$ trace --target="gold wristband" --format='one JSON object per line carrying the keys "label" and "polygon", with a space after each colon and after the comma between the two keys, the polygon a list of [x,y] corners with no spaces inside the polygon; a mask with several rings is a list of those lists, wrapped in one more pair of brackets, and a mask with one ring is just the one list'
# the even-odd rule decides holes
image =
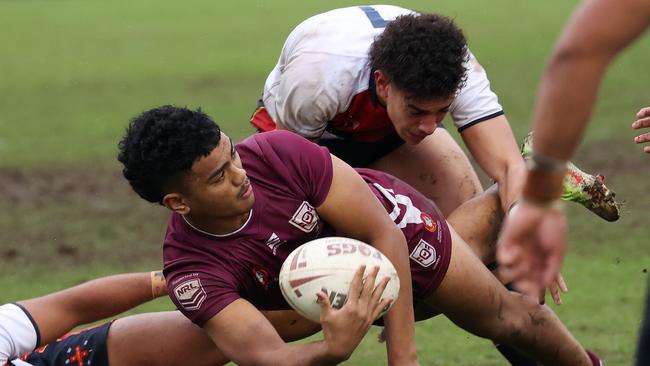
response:
{"label": "gold wristband", "polygon": [[152,296],[153,299],[167,294],[167,290],[166,283],[165,279],[161,270],[157,270],[159,271],[154,271],[150,272]]}

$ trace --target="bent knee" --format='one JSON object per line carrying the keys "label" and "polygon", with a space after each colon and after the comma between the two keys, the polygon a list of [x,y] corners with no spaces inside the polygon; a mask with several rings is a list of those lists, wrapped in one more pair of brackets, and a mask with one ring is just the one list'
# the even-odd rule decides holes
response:
{"label": "bent knee", "polygon": [[510,344],[528,335],[537,333],[532,330],[537,327],[543,327],[547,324],[552,321],[552,313],[549,309],[530,298],[519,293],[514,292],[510,292],[503,296],[501,305],[494,320],[495,322],[486,332],[485,337],[489,338],[498,343],[505,343]]}

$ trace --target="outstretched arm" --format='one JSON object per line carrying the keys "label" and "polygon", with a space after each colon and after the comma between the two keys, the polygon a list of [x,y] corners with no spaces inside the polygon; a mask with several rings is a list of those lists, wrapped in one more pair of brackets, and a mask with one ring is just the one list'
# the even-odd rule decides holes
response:
{"label": "outstretched arm", "polygon": [[566,216],[556,203],[560,195],[566,162],[576,149],[588,120],[595,101],[599,85],[607,67],[617,54],[643,32],[650,22],[650,2],[643,0],[587,0],[575,11],[558,42],[545,71],[541,84],[534,112],[534,149],[532,161],[524,186],[522,203],[516,207],[506,220],[498,251],[498,260],[513,273],[519,286],[528,293],[535,294],[545,285],[549,284],[560,269],[566,245]]}
{"label": "outstretched arm", "polygon": [[123,274],[106,277],[90,281],[74,287],[40,297],[19,302],[32,316],[39,328],[41,335],[41,344],[46,344],[54,340],[76,326],[116,315],[166,293],[165,281],[160,270],[154,272]]}
{"label": "outstretched arm", "polygon": [[355,296],[349,296],[344,306],[337,310],[332,308],[328,298],[322,291],[318,295],[318,300],[321,306],[321,317],[324,339],[304,344],[286,344],[264,315],[246,300],[240,298],[231,303],[209,320],[203,328],[217,346],[228,358],[241,365],[335,365],[346,360],[357,346],[383,308],[389,304],[388,300],[380,301],[380,297],[388,282],[387,278],[381,279],[375,289],[375,281],[379,267],[370,270],[367,279],[361,283],[366,266],[361,266],[355,274],[350,287],[349,294],[359,294]]}

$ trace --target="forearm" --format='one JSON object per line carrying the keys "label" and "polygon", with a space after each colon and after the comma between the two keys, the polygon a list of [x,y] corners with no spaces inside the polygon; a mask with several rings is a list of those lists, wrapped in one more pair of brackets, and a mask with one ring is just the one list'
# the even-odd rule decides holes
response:
{"label": "forearm", "polygon": [[378,249],[391,261],[395,267],[400,281],[400,286],[398,298],[389,312],[384,316],[388,358],[389,364],[395,364],[399,365],[408,362],[417,362],[417,356],[414,325],[413,301],[412,294],[412,284],[407,246],[403,234],[398,230],[398,236],[380,235],[383,240],[379,240],[373,244]]}
{"label": "forearm", "polygon": [[534,147],[539,153],[562,160],[568,160],[572,155],[582,135],[592,110],[600,83],[606,68],[618,53],[638,36],[647,26],[650,21],[650,7],[645,0],[593,0],[586,1],[575,11],[556,46],[542,79],[534,113]]}
{"label": "forearm", "polygon": [[110,276],[87,282],[74,287],[41,297],[20,302],[31,314],[41,330],[42,338],[42,343],[47,343],[76,326],[116,315],[152,299],[152,285],[150,272]]}
{"label": "forearm", "polygon": [[462,132],[462,137],[471,153],[484,171],[489,176],[498,184],[502,208],[506,211],[518,198],[521,192],[526,171],[526,167],[511,129],[505,115],[501,115],[473,126]]}
{"label": "forearm", "polygon": [[259,362],[250,363],[256,365],[271,365],[294,366],[300,366],[305,365],[312,366],[317,366],[336,365],[347,360],[347,357],[335,357],[329,354],[326,343],[322,341],[309,342],[311,343],[286,345],[269,354],[265,352],[265,356],[260,358]]}

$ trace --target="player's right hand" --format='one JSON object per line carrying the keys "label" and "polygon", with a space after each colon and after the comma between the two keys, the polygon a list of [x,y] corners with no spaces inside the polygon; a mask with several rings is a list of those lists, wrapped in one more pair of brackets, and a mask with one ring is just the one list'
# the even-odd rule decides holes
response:
{"label": "player's right hand", "polygon": [[376,266],[372,269],[364,281],[363,276],[366,267],[362,265],[356,272],[349,289],[348,297],[344,306],[337,310],[332,308],[329,299],[325,293],[320,291],[317,295],[321,310],[320,318],[328,354],[335,359],[343,361],[348,359],[365,335],[374,321],[378,317],[382,310],[390,304],[390,299],[380,299],[389,280],[388,276],[382,279],[375,288],[375,280],[380,267]]}
{"label": "player's right hand", "polygon": [[524,293],[538,300],[546,287],[551,285],[557,278],[560,271],[566,247],[566,217],[562,209],[548,209],[539,207],[533,204],[522,202],[514,207],[506,219],[497,246],[497,261],[507,277],[512,279],[515,287]]}

